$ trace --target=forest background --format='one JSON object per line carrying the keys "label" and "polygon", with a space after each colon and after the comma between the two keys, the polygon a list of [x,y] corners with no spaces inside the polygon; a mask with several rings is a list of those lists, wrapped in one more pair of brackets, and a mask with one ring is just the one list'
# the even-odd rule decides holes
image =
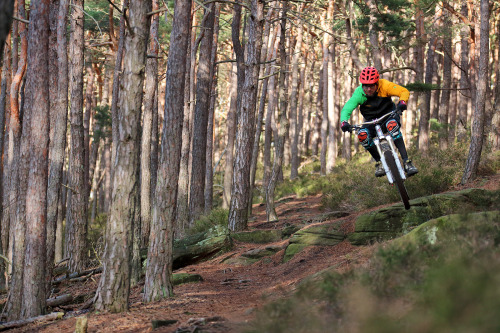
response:
{"label": "forest background", "polygon": [[[461,183],[474,179],[483,149],[499,150],[499,59],[500,7],[497,2],[481,1],[328,0],[320,1],[163,1],[21,0],[1,2],[0,40],[2,59],[0,104],[1,194],[1,285],[10,291],[5,313],[10,321],[44,314],[54,264],[66,259],[70,272],[81,272],[100,257],[103,269],[94,302],[97,310],[117,312],[127,310],[130,287],[141,279],[141,249],[148,248],[144,300],[148,302],[172,295],[172,239],[183,237],[199,217],[217,207],[228,210],[228,227],[232,232],[246,229],[253,200],[265,200],[268,222],[278,219],[274,206],[276,184],[285,178],[296,179],[303,164],[319,158],[321,176],[333,172],[340,161],[348,160],[361,149],[351,134],[342,134],[339,128],[340,109],[356,88],[360,70],[369,64],[377,67],[384,78],[410,88],[411,97],[403,118],[405,141],[425,155],[433,145],[443,150],[457,142],[471,142]],[[360,114],[354,113],[353,122],[360,122]]]}

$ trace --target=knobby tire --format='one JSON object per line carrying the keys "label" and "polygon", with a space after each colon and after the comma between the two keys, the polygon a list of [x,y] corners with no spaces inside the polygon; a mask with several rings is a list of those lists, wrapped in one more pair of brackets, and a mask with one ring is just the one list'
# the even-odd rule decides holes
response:
{"label": "knobby tire", "polygon": [[394,181],[398,189],[402,201],[406,210],[410,209],[410,205],[409,201],[410,199],[407,191],[398,169],[393,155],[391,151],[384,151],[384,156],[389,169],[392,175],[393,175]]}

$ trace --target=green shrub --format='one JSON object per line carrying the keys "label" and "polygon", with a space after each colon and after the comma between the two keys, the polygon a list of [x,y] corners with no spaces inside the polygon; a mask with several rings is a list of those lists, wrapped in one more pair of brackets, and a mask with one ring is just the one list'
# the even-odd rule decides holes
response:
{"label": "green shrub", "polygon": [[187,235],[192,235],[203,232],[207,232],[211,230],[215,231],[217,233],[227,230],[228,226],[228,210],[221,208],[216,208],[211,211],[208,215],[202,215],[199,219],[195,221],[194,226],[187,230]]}

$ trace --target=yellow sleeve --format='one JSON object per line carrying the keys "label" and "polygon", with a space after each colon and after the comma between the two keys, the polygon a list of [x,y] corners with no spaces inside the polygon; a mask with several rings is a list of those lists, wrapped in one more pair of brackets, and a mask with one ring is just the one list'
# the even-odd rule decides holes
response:
{"label": "yellow sleeve", "polygon": [[408,90],[408,89],[389,81],[384,79],[380,79],[379,82],[379,96],[386,97],[391,96],[395,96],[399,97],[399,100],[405,101],[407,104],[410,94]]}

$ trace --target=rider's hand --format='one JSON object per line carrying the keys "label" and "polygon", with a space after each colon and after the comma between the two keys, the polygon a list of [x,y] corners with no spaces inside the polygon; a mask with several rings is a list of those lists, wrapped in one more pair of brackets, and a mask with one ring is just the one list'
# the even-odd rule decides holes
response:
{"label": "rider's hand", "polygon": [[396,108],[396,112],[399,112],[397,113],[402,114],[403,111],[407,109],[407,106],[405,101],[401,100],[398,104]]}
{"label": "rider's hand", "polygon": [[343,132],[347,132],[350,131],[351,127],[351,126],[347,121],[343,121],[341,124],[341,129]]}

